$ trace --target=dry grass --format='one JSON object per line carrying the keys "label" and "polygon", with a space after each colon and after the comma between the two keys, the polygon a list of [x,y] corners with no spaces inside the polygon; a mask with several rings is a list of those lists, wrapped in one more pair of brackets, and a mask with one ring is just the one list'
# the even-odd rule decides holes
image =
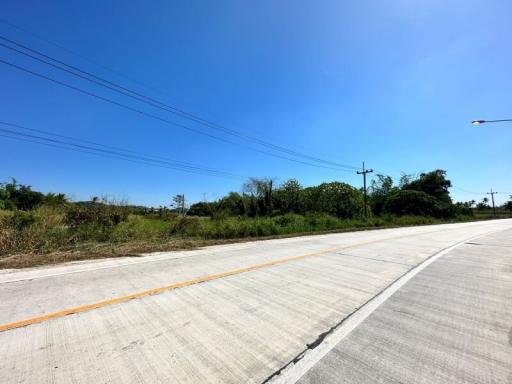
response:
{"label": "dry grass", "polygon": [[312,235],[349,232],[365,230],[374,230],[407,226],[432,225],[439,222],[428,222],[420,223],[413,221],[409,222],[405,221],[399,224],[384,224],[377,226],[366,226],[338,229],[284,234],[265,236],[223,239],[179,238],[164,241],[160,239],[156,239],[148,241],[129,241],[114,243],[100,243],[94,242],[82,243],[69,250],[61,250],[49,252],[37,252],[17,253],[0,259],[0,269],[16,269],[58,264],[69,262],[121,257],[139,257],[145,253],[196,249],[207,246],[248,242],[259,240],[267,240]]}
{"label": "dry grass", "polygon": [[99,243],[83,244],[75,249],[45,253],[21,253],[8,256],[0,259],[0,269],[12,269],[33,267],[45,265],[58,264],[67,262],[131,256],[136,257],[143,253],[191,249],[201,246],[197,241],[185,239],[170,241],[166,243],[138,242],[131,242],[119,244]]}

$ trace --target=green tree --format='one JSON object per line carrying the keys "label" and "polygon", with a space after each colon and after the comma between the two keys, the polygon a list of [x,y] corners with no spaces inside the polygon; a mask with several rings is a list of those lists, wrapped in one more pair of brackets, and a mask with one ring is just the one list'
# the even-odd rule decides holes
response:
{"label": "green tree", "polygon": [[476,206],[477,209],[480,210],[485,210],[490,209],[489,203],[489,199],[486,197],[484,197]]}
{"label": "green tree", "polygon": [[275,208],[282,214],[293,212],[295,213],[299,213],[303,211],[303,206],[301,196],[302,187],[299,182],[295,179],[289,179],[282,184],[274,193],[274,200]]}
{"label": "green tree", "polygon": [[316,187],[307,188],[303,190],[306,210],[310,212],[315,212],[324,213],[342,218],[353,218],[361,215],[363,210],[363,196],[362,192],[351,186],[345,183],[339,182],[333,182],[329,183],[323,183]]}
{"label": "green tree", "polygon": [[49,193],[45,195],[44,200],[44,204],[49,206],[56,207],[60,207],[64,206],[67,202],[67,198],[66,198],[65,194],[59,193],[61,194]]}
{"label": "green tree", "polygon": [[369,197],[369,203],[371,207],[372,211],[375,215],[380,215],[383,210],[388,197],[390,193],[397,189],[393,186],[393,180],[390,176],[386,176],[381,174],[377,174],[375,178],[371,181]]}
{"label": "green tree", "polygon": [[0,184],[0,199],[4,208],[11,209],[17,208],[23,210],[30,210],[43,203],[44,203],[45,197],[43,193],[32,190],[31,186],[27,185],[18,184],[14,178],[9,182]]}
{"label": "green tree", "polygon": [[211,216],[213,213],[216,207],[216,203],[204,202],[197,202],[199,203],[192,204],[189,208],[187,212],[188,215],[195,216]]}
{"label": "green tree", "polygon": [[451,186],[451,181],[446,178],[446,171],[438,169],[427,173],[421,173],[418,178],[403,185],[402,190],[412,190],[424,192],[442,202],[448,204],[452,203],[449,193],[449,189]]}
{"label": "green tree", "polygon": [[384,212],[397,215],[416,215],[435,216],[439,216],[438,207],[439,201],[432,196],[422,191],[408,190],[400,190],[391,194],[388,198],[384,207]]}
{"label": "green tree", "polygon": [[512,195],[509,196],[509,201],[505,202],[503,207],[506,209],[508,209],[512,215]]}
{"label": "green tree", "polygon": [[252,197],[249,201],[250,209],[249,207],[250,214],[261,215],[273,214],[273,180],[269,178],[250,178],[243,186],[242,190],[244,194],[248,194]]}
{"label": "green tree", "polygon": [[218,211],[226,212],[224,213],[231,216],[241,216],[245,215],[245,211],[246,211],[244,202],[242,196],[238,193],[234,192],[230,192],[227,196],[218,201],[217,206]]}

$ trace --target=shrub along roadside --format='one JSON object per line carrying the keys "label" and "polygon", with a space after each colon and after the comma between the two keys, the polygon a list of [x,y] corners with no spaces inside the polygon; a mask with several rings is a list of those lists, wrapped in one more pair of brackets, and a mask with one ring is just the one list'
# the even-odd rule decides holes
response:
{"label": "shrub along roadside", "polygon": [[[140,206],[133,206],[94,197],[88,202],[69,202],[63,194],[44,194],[14,181],[0,184],[0,267],[23,266],[103,256],[129,255],[145,252],[185,248],[215,243],[232,242],[250,238],[267,238],[325,232],[348,231],[357,229],[430,224],[490,218],[491,210],[484,202],[473,209],[475,201],[453,204],[449,194],[450,183],[443,170],[435,170],[415,178],[405,175],[395,187],[390,176],[379,175],[371,184],[368,203],[372,216],[363,218],[364,206],[362,191],[344,183],[332,182],[304,188],[297,180],[290,179],[277,187],[271,179],[252,179],[244,185],[241,194],[232,192],[217,201],[193,204],[185,217],[186,209],[182,206],[180,212],[163,207],[157,209]],[[25,262],[16,264],[12,260],[19,260],[19,255]],[[504,211],[508,216],[512,211],[512,201],[509,211]]]}
{"label": "shrub along roadside", "polygon": [[[146,217],[132,214],[116,224],[109,222],[105,225],[104,218],[77,225],[70,225],[68,213],[58,209],[44,206],[30,212],[0,211],[0,268],[6,268],[10,265],[8,261],[14,254],[37,255],[60,253],[69,254],[68,260],[101,254],[105,256],[116,256],[129,255],[139,252],[145,252],[184,248],[222,242],[263,237],[264,238],[326,232],[346,231],[367,228],[377,228],[398,226],[432,224],[447,222],[447,220],[423,216],[399,216],[387,215],[366,219],[341,219],[323,214],[309,214],[305,215],[289,214],[271,217],[228,217],[215,219],[194,217],[177,217],[167,220]],[[465,216],[450,221],[468,221],[474,218]],[[24,266],[34,265],[25,260]],[[50,257],[46,262],[52,262]]]}

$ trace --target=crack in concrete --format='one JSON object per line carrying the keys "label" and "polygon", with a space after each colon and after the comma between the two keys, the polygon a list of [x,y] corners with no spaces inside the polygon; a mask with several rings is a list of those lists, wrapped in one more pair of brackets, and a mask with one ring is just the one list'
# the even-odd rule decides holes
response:
{"label": "crack in concrete", "polygon": [[[391,282],[375,295],[370,298],[361,305],[357,307],[351,312],[346,316],[323,333],[319,334],[315,340],[312,343],[306,344],[306,348],[302,351],[286,364],[266,378],[262,383],[263,384],[269,383],[272,379],[278,376],[286,369],[290,366],[295,364],[303,358],[307,351],[312,350],[319,346],[325,339],[328,335],[332,333],[344,323],[348,320],[357,312],[366,305],[379,296],[396,282],[406,275],[415,268],[422,263],[412,267],[396,279]],[[424,262],[428,260],[427,258]],[[432,255],[432,257],[436,255]]]}

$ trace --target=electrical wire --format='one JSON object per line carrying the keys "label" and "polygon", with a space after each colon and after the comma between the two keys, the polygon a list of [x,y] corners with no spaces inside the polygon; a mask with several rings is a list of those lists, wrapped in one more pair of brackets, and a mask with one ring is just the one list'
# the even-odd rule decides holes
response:
{"label": "electrical wire", "polygon": [[[32,70],[7,61],[0,58],[0,63],[4,64],[35,76],[87,95],[128,110],[135,112],[144,116],[149,117],[169,125],[174,126],[194,132],[211,138],[220,141],[235,145],[241,145],[232,141],[212,135],[208,133],[177,123],[147,112],[130,106],[83,89],[39,73]],[[279,158],[310,166],[338,171],[353,172],[348,170],[321,165],[290,158],[266,151],[251,147],[243,146],[253,151],[273,156]]]}
{"label": "electrical wire", "polygon": [[[31,58],[78,77],[119,93],[155,107],[177,115],[208,127],[236,137],[265,147],[273,150],[282,152],[292,156],[304,158],[308,160],[326,164],[331,166],[352,169],[358,169],[356,167],[325,160],[265,141],[242,132],[231,129],[198,116],[179,109],[135,91],[129,89],[123,86],[110,81],[54,58],[46,54],[2,36],[0,36],[0,39],[48,59],[61,65],[54,64],[30,54],[2,43],[0,45],[6,48]],[[70,69],[63,68],[64,66]]]}
{"label": "electrical wire", "polygon": [[100,155],[106,157],[130,161],[142,164],[155,166],[192,173],[204,175],[239,179],[248,177],[228,172],[216,170],[195,165],[185,164],[175,161],[164,161],[149,157],[139,156],[134,155],[117,151],[112,151],[50,138],[41,136],[28,134],[0,128],[1,136],[50,146],[84,153]]}

